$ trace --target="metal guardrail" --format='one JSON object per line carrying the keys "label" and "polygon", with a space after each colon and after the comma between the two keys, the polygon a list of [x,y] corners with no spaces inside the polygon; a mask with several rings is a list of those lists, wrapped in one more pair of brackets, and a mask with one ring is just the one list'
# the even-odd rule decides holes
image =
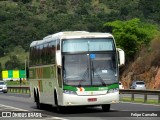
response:
{"label": "metal guardrail", "polygon": [[17,93],[22,93],[29,94],[30,92],[30,90],[28,86],[11,86],[13,87],[10,86],[8,87],[6,88],[8,88],[8,92]]}
{"label": "metal guardrail", "polygon": [[144,95],[144,103],[148,102],[147,101],[147,95],[157,95],[158,97],[158,103],[160,103],[160,90],[137,90],[129,89],[131,90],[120,89],[120,94],[131,94],[131,101],[134,101],[135,97],[135,94]]}
{"label": "metal guardrail", "polygon": [[[160,103],[160,90],[135,90],[131,89],[127,90],[123,89],[120,89],[120,94],[131,94],[131,101],[134,101],[135,97],[135,93],[136,94],[144,95],[144,102],[147,102],[147,95],[157,95],[158,97],[158,103]],[[29,94],[30,92],[30,90],[28,86],[11,86],[13,87],[8,87],[8,92],[18,93],[22,93]]]}

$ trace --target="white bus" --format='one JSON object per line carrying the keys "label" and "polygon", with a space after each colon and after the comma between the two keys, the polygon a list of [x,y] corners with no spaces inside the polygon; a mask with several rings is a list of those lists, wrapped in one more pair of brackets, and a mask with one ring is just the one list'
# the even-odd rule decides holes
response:
{"label": "white bus", "polygon": [[114,38],[111,34],[107,33],[103,33],[80,31],[70,31],[66,32],[60,32],[46,37],[42,40],[34,41],[30,44],[29,67],[29,76],[31,97],[33,101],[35,101],[38,108],[40,108],[42,104],[49,104],[55,106],[59,112],[66,106],[94,106],[101,105],[103,111],[110,111],[110,103],[118,103],[119,101],[119,66],[124,64],[124,51],[120,49],[116,49],[116,46]]}

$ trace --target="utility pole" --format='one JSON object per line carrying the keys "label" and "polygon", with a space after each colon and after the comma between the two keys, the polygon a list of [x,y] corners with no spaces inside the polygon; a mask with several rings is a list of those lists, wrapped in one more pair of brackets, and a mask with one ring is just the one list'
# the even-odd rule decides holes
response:
{"label": "utility pole", "polygon": [[27,63],[26,65],[27,60],[25,58],[25,76],[27,81],[26,71],[26,67]]}

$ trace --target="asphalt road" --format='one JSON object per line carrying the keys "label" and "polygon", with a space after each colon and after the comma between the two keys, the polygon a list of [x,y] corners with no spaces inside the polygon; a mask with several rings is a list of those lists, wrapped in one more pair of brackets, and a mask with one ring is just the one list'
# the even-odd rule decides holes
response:
{"label": "asphalt road", "polygon": [[111,111],[109,112],[102,112],[101,108],[99,107],[85,107],[87,108],[81,107],[70,107],[66,109],[66,113],[62,114],[56,113],[55,109],[52,106],[46,105],[45,106],[42,110],[37,109],[35,103],[34,103],[30,100],[29,95],[12,94],[8,93],[6,94],[0,93],[0,111],[21,111],[38,112],[42,113],[43,119],[54,120],[82,120],[80,119],[89,120],[112,120],[117,119],[121,120],[130,119],[142,119],[146,120],[147,119],[157,120],[160,118],[156,117],[138,117],[136,116],[141,115],[144,113],[156,115],[156,114],[160,116],[160,105],[149,105],[145,104],[129,103],[124,103],[112,104],[111,107]]}

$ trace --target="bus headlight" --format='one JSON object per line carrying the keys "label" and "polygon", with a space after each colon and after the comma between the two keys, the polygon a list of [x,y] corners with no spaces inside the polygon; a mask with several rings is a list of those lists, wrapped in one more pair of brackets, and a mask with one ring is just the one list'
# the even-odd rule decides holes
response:
{"label": "bus headlight", "polygon": [[117,88],[113,89],[108,90],[108,93],[112,93],[117,92],[120,90]]}
{"label": "bus headlight", "polygon": [[64,89],[63,93],[68,94],[77,95],[77,93],[75,91],[65,90]]}

